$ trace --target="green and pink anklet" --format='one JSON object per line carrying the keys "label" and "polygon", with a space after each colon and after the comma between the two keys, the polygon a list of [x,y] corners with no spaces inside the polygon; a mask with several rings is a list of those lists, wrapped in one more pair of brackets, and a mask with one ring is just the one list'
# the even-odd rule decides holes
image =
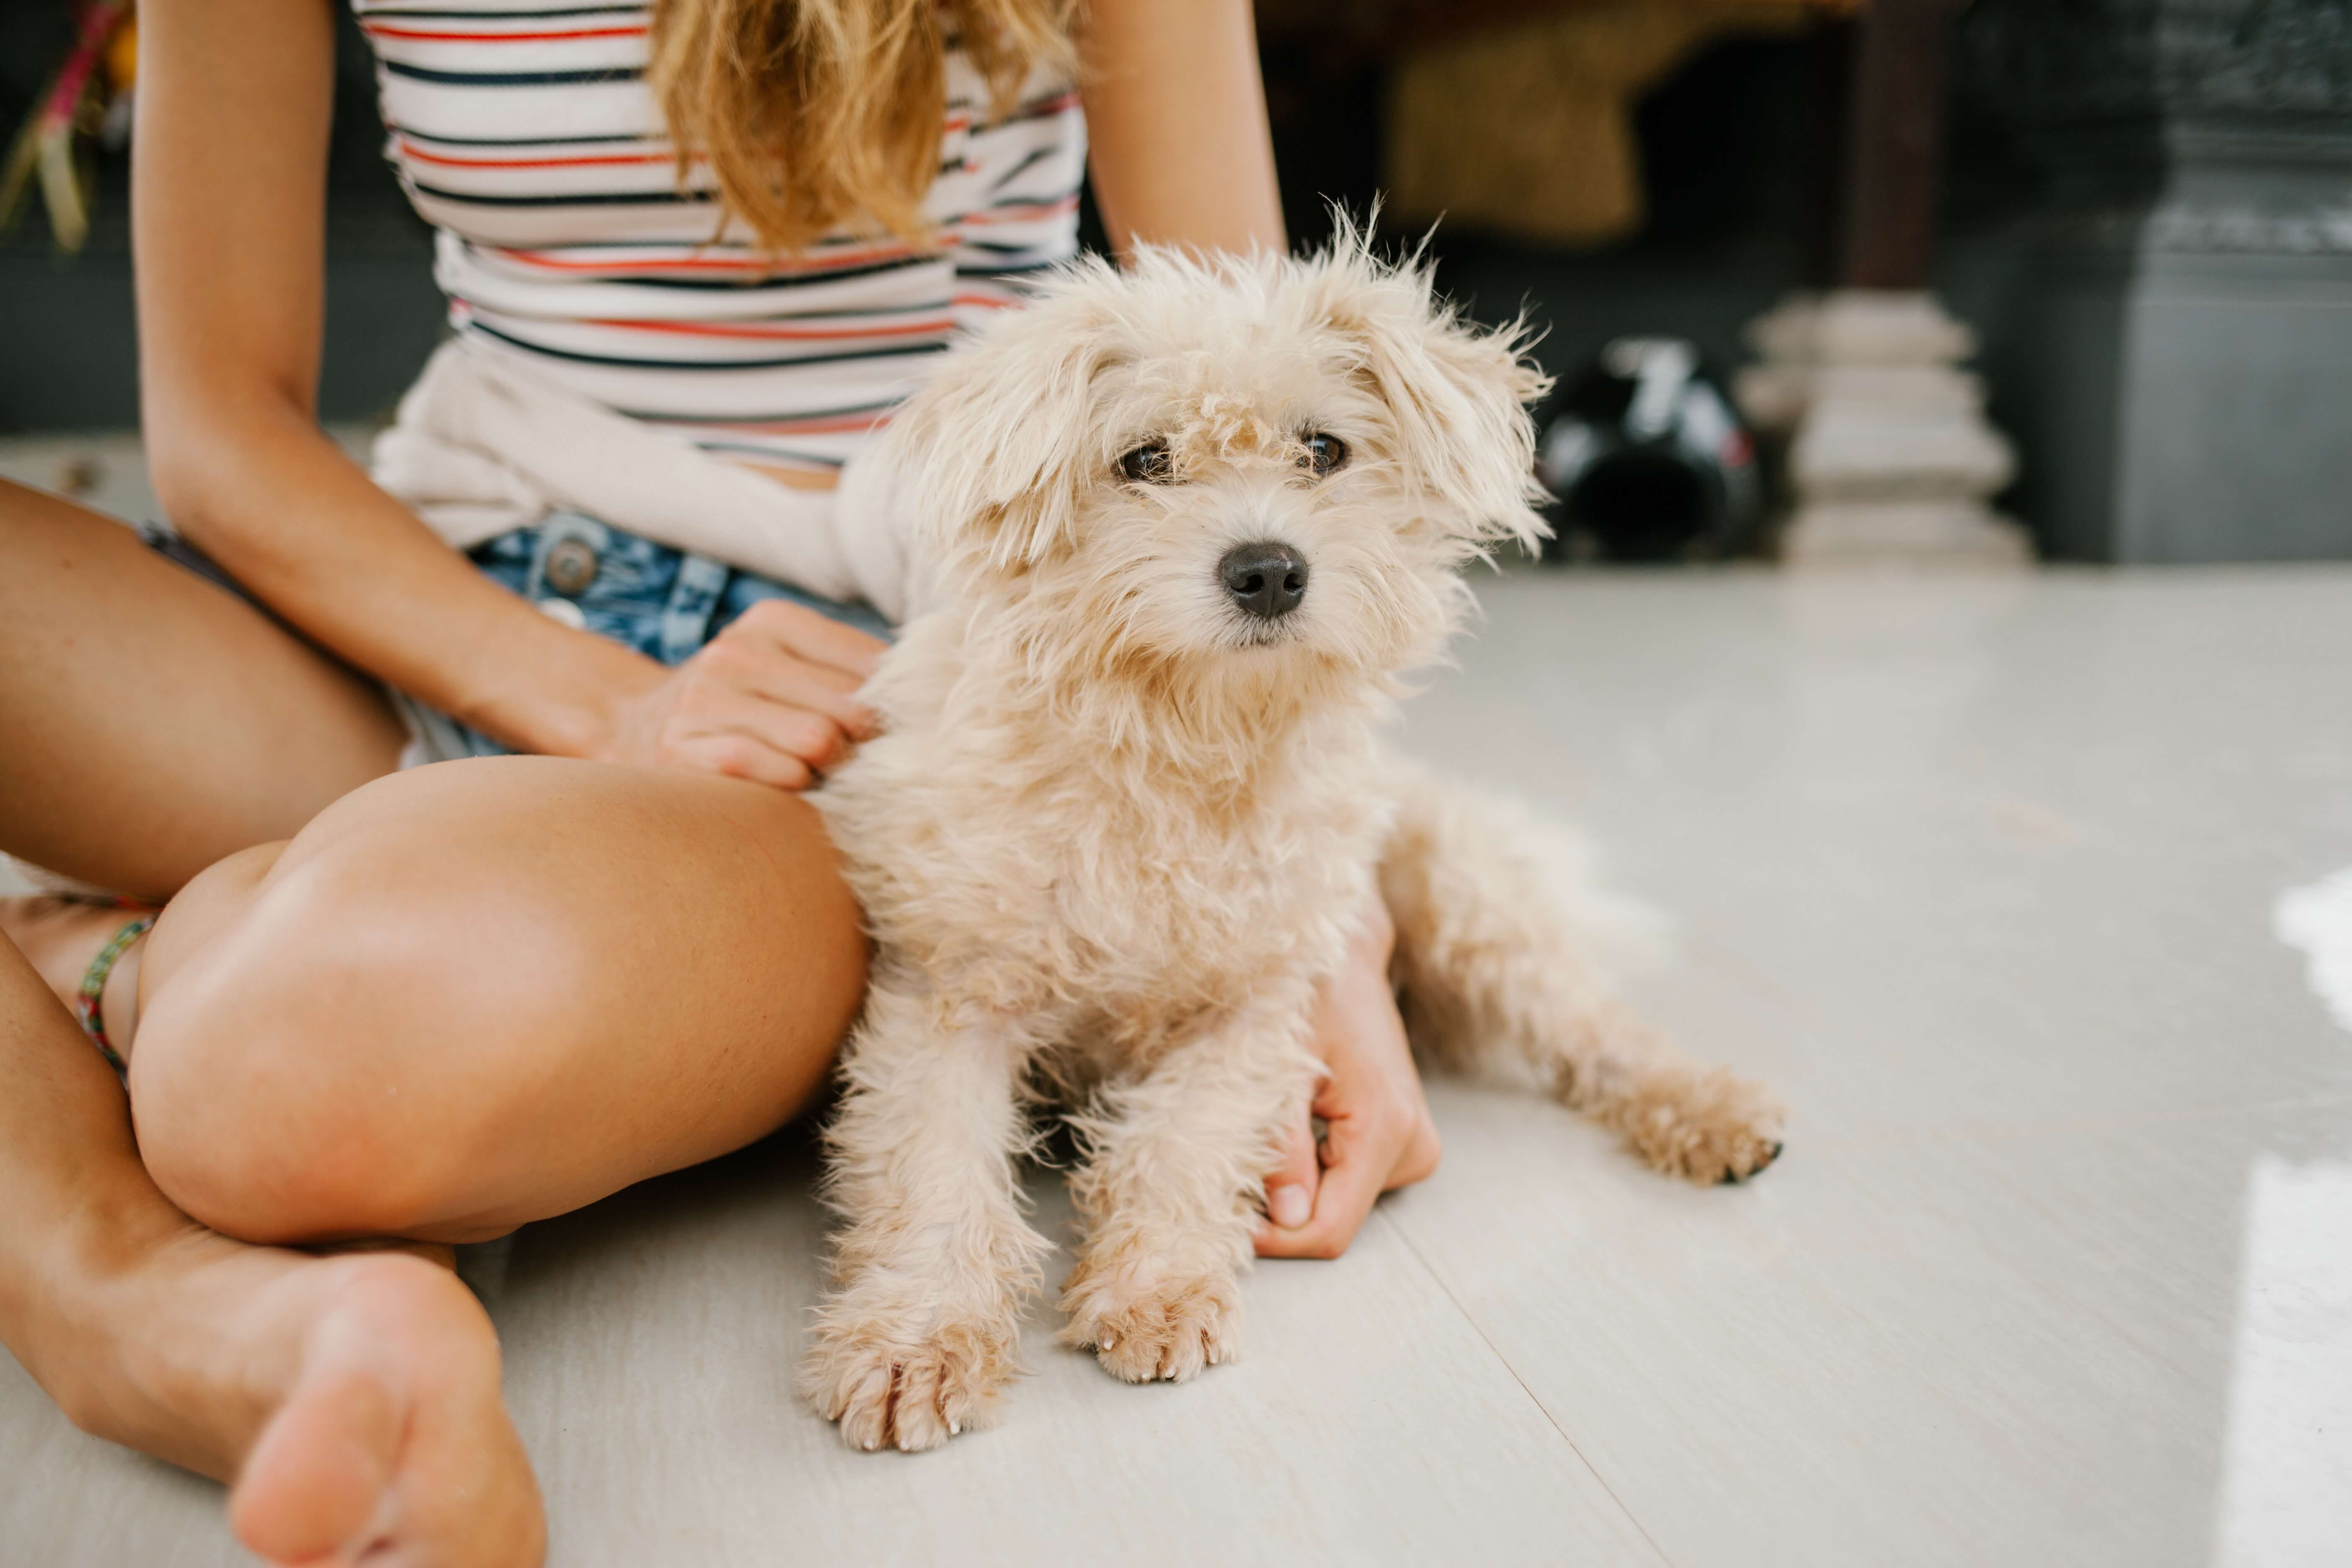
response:
{"label": "green and pink anklet", "polygon": [[101,1004],[104,987],[116,963],[126,951],[153,926],[156,915],[152,911],[133,919],[119,929],[92,960],[82,979],[76,996],[76,1011],[82,1028],[119,1076],[127,1075],[127,1063],[110,1041],[104,1025]]}

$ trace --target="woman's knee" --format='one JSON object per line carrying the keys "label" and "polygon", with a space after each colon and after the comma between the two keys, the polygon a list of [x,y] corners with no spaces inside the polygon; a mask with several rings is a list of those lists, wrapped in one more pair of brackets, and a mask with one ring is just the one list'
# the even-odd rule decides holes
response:
{"label": "woman's knee", "polygon": [[195,1219],[246,1240],[290,1241],[362,1234],[401,1234],[445,1223],[466,1206],[465,1183],[497,1121],[480,1112],[500,1086],[484,1080],[495,1036],[534,1026],[526,972],[562,939],[526,910],[451,909],[453,901],[422,898],[380,847],[360,842],[330,846],[256,865],[237,856],[193,881],[152,937],[163,971],[146,1002],[131,1054],[131,1099],[142,1154],[160,1188]]}
{"label": "woman's knee", "polygon": [[772,1130],[814,1089],[863,993],[864,941],[854,905],[808,806],[743,784],[530,758],[503,758],[418,770],[355,791],[308,826],[258,878],[205,872],[166,913],[147,956],[159,974],[131,1050],[133,1113],[150,1168],[167,1194],[205,1222],[248,1239],[288,1240],[372,1232],[465,1240],[591,1201],[631,1182],[718,1154]]}

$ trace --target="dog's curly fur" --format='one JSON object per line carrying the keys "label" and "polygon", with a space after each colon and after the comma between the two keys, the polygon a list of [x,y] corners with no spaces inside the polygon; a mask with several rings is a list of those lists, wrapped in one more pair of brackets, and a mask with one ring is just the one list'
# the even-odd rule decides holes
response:
{"label": "dog's curly fur", "polygon": [[[831,1197],[842,1215],[831,1293],[814,1317],[803,1388],[854,1447],[923,1449],[982,1419],[1014,1367],[1020,1314],[1047,1247],[1026,1222],[1013,1161],[1030,1143],[1032,1103],[1076,1104],[1083,1160],[1072,1181],[1087,1238],[1064,1292],[1065,1337],[1123,1379],[1184,1379],[1234,1352],[1239,1287],[1279,1130],[1304,1114],[1320,1068],[1306,1047],[1313,1000],[1377,885],[1397,925],[1395,975],[1417,1048],[1463,1068],[1514,1056],[1659,1167],[1705,1183],[1746,1177],[1778,1153],[1780,1110],[1762,1088],[1686,1062],[1619,1006],[1592,960],[1609,910],[1554,828],[1404,764],[1376,742],[1406,670],[1433,662],[1472,603],[1457,569],[1494,543],[1537,538],[1527,402],[1542,389],[1516,333],[1475,331],[1433,302],[1425,270],[1379,264],[1354,235],[1307,260],[1145,252],[1129,271],[1080,263],[951,356],[893,425],[885,449],[941,571],[944,606],[912,624],[866,690],[886,728],[816,795],[877,942],[869,1001],[845,1058],[845,1097],[828,1131]],[[1311,565],[1305,599],[1280,620],[1252,618],[1220,584],[1219,559],[1239,542],[1287,544]],[[1127,478],[1121,455],[1157,439],[1171,459],[1158,483]],[[1345,441],[1348,460],[1318,478],[1306,441],[1319,431]]]}

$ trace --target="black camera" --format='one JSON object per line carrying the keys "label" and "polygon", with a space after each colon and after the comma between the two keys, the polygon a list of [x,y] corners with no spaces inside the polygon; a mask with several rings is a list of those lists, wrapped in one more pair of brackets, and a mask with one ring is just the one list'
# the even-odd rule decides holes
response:
{"label": "black camera", "polygon": [[1753,544],[1760,521],[1761,493],[1756,444],[1720,385],[1705,373],[1696,345],[1677,338],[1627,337],[1608,343],[1582,374],[1561,382],[1538,410],[1538,477],[1555,499],[1549,512],[1557,535],[1545,551],[1547,559],[1648,562],[1716,559],[1738,553]]}

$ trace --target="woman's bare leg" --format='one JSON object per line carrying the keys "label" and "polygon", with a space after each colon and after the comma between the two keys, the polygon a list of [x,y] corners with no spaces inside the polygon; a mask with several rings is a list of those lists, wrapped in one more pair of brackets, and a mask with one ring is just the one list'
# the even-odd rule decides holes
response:
{"label": "woman's bare leg", "polygon": [[[530,758],[423,770],[363,789],[287,845],[235,855],[176,899],[146,945],[143,1017],[129,1040],[143,1152],[184,1205],[252,1238],[487,1236],[747,1141],[780,1122],[820,1079],[863,984],[864,942],[813,813],[801,802],[752,785]],[[487,1322],[447,1274],[401,1256],[322,1258],[231,1242],[192,1223],[142,1169],[117,1089],[54,1000],[13,962],[0,1015],[0,1335],[70,1412],[94,1430],[227,1479],[240,1534],[274,1559],[296,1560],[383,1525],[436,1563],[530,1563],[540,1549],[537,1497],[497,1396],[496,1351]],[[0,794],[0,841],[88,878],[165,891],[173,876],[107,864],[102,834],[71,855],[72,829],[45,819],[80,803],[16,775]],[[27,527],[0,504],[0,579],[16,597],[79,592],[77,541],[56,561],[33,549],[73,526]],[[303,683],[268,688],[267,662],[215,663],[219,680],[293,706]],[[79,721],[75,703],[33,716],[20,693],[2,721],[30,734]],[[203,820],[207,856],[249,831]],[[172,574],[149,584],[165,597],[213,591]],[[90,701],[139,673],[117,668],[87,686]],[[293,795],[279,806],[291,826],[321,803]],[[103,750],[67,744],[59,765],[79,765]],[[0,654],[26,627],[0,615]]]}
{"label": "woman's bare leg", "polygon": [[149,551],[130,530],[56,498],[0,481],[0,849],[116,890],[162,899],[224,855],[290,836],[329,802],[395,766],[404,731],[378,690],[241,601]]}
{"label": "woman's bare leg", "polygon": [[86,1429],[221,1479],[241,1480],[233,1506],[240,1535],[273,1561],[301,1562],[380,1517],[411,1542],[434,1543],[433,1563],[509,1568],[539,1561],[544,1529],[529,1463],[500,1404],[497,1342],[486,1316],[451,1272],[398,1254],[326,1258],[230,1241],[188,1220],[145,1179],[114,1077],[10,944],[0,945],[0,1337],[75,1421]]}
{"label": "woman's bare leg", "polygon": [[[543,1531],[534,1481],[499,1401],[496,1340],[478,1305],[448,1272],[400,1255],[326,1259],[231,1242],[196,1225],[162,1196],[141,1164],[121,1089],[49,988],[8,942],[0,942],[0,1339],[85,1428],[239,1485],[240,1532],[274,1556],[394,1500],[404,1536],[449,1563],[535,1563]],[[54,499],[0,483],[0,847],[105,885],[160,897],[221,856],[295,831],[331,799],[392,767],[401,734],[378,694],[233,597],[155,558],[124,528]],[[75,948],[85,935],[69,920],[35,922],[34,945]],[[412,1420],[384,1474],[381,1425],[403,1412]],[[89,953],[43,952],[53,966],[73,973]]]}
{"label": "woman's bare leg", "polygon": [[814,809],[795,796],[742,781],[538,757],[504,757],[444,764],[382,779],[335,803],[288,844],[236,856],[191,882],[148,938],[138,1030],[129,1047],[131,1105],[146,1164],[166,1196],[212,1227],[252,1242],[299,1242],[380,1234],[452,1242],[486,1238],[746,1143],[780,1125],[818,1086],[862,997],[866,941]]}
{"label": "woman's bare leg", "polygon": [[[257,847],[205,872],[166,910],[152,936],[129,1057],[141,1152],[171,1203],[220,1231],[260,1243],[380,1234],[455,1240],[488,1237],[745,1143],[781,1124],[820,1083],[864,991],[865,940],[814,810],[793,796],[736,781],[538,758],[502,758],[430,768],[378,781],[326,810],[288,845]],[[459,1365],[489,1370],[445,1387],[430,1363],[377,1347],[367,1365],[316,1351],[253,1448],[233,1509],[246,1540],[288,1560],[337,1547],[371,1519],[412,1524],[468,1563],[478,1539],[446,1516],[456,1492],[431,1483],[460,1459],[521,1479],[499,1495],[535,1501],[525,1470],[500,1471],[494,1353]],[[426,1394],[448,1410],[429,1467],[398,1445],[400,1431],[421,1432]],[[383,1321],[460,1328],[452,1310],[411,1300],[378,1309]],[[340,1268],[409,1265],[404,1258],[333,1259]],[[383,1291],[433,1272],[417,1264]]]}

